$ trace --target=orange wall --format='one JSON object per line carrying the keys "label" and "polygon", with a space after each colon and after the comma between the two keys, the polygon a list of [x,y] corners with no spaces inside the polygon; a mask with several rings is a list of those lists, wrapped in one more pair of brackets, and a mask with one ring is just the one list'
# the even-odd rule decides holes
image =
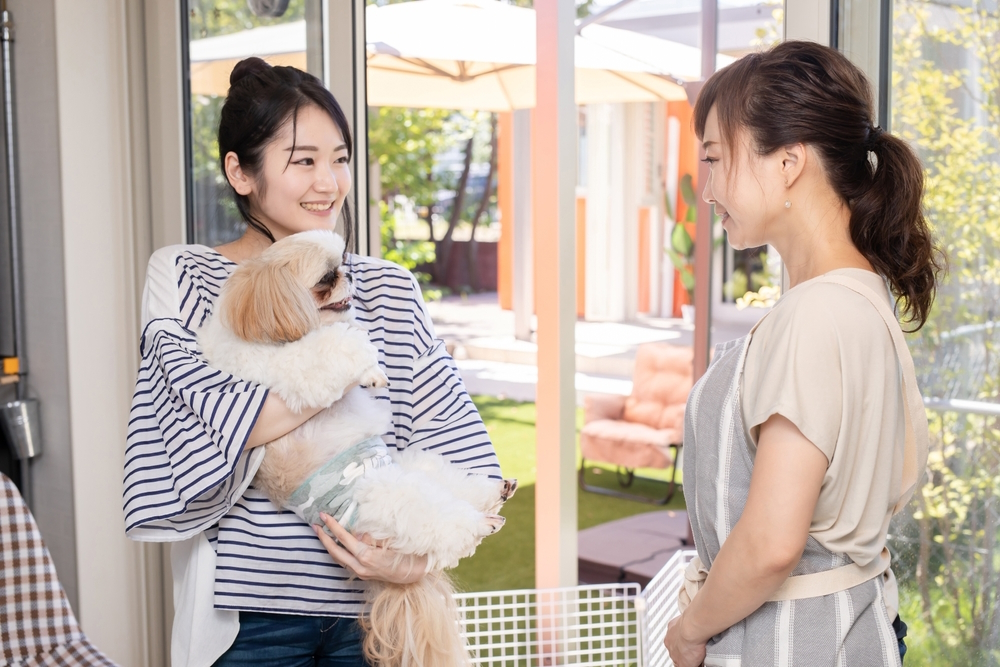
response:
{"label": "orange wall", "polygon": [[650,313],[650,285],[651,277],[650,254],[651,233],[650,224],[650,207],[640,207],[638,214],[638,302],[637,309],[639,313]]}

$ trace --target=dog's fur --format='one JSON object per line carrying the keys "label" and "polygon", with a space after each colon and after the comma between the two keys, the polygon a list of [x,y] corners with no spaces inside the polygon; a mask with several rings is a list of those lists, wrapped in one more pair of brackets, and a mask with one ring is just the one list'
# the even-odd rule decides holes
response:
{"label": "dog's fur", "polygon": [[[270,246],[263,254],[240,265],[224,285],[214,314],[198,334],[202,350],[211,364],[240,378],[271,387],[293,411],[329,405],[294,431],[266,445],[265,455],[254,482],[277,505],[286,507],[292,492],[336,454],[369,437],[387,433],[392,426],[388,401],[376,399],[361,387],[386,387],[389,381],[378,365],[378,354],[364,330],[354,324],[351,280],[342,264],[344,241],[333,232],[313,231],[293,235]],[[394,464],[371,471],[355,482],[356,518],[354,528],[401,554],[427,555],[435,570],[456,565],[460,559],[472,554],[482,538],[500,529],[505,519],[496,513],[517,487],[514,480],[501,482],[461,471],[436,454],[410,449],[393,453]],[[361,620],[366,630],[365,651],[371,663],[384,667],[455,667],[468,664],[468,654],[459,634],[451,584],[443,572],[433,571],[413,585],[372,584],[369,593],[369,617]]]}

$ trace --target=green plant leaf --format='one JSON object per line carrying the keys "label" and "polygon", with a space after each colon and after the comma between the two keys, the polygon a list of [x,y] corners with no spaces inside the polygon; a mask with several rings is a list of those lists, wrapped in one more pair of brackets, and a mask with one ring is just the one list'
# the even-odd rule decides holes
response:
{"label": "green plant leaf", "polygon": [[683,224],[675,224],[671,232],[671,245],[672,249],[681,255],[688,258],[692,256],[694,251],[694,244],[693,240],[685,228]]}
{"label": "green plant leaf", "polygon": [[681,271],[688,265],[688,260],[677,252],[667,247],[666,252],[676,270]]}
{"label": "green plant leaf", "polygon": [[681,281],[688,293],[692,296],[695,285],[695,277],[693,271],[693,267],[687,265],[679,270]]}
{"label": "green plant leaf", "polygon": [[669,196],[664,192],[664,209],[666,217],[670,220],[673,221],[675,217],[671,204]]}
{"label": "green plant leaf", "polygon": [[697,204],[697,200],[693,185],[693,177],[689,174],[685,174],[680,181],[680,191],[683,201],[690,207],[694,208]]}

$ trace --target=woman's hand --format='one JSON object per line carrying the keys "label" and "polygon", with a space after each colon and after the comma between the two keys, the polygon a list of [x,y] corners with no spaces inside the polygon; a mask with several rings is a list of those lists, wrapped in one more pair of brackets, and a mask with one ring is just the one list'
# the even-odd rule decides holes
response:
{"label": "woman's hand", "polygon": [[672,661],[676,667],[702,667],[706,654],[706,643],[689,640],[684,636],[683,627],[684,614],[671,620],[668,625],[668,630],[664,642]]}
{"label": "woman's hand", "polygon": [[321,512],[326,526],[336,539],[332,538],[318,526],[313,525],[313,529],[333,559],[362,580],[374,580],[397,584],[408,584],[418,581],[425,573],[427,566],[427,556],[401,555],[377,544],[365,535],[358,539],[344,528],[333,518]]}

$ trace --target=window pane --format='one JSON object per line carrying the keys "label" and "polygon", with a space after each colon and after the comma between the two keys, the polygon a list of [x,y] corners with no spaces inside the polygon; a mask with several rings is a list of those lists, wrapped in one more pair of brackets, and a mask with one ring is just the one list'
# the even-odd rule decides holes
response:
{"label": "window pane", "polygon": [[949,264],[949,273],[940,286],[930,321],[910,340],[923,395],[933,404],[928,413],[931,437],[927,477],[906,514],[894,520],[891,545],[896,555],[895,570],[900,583],[901,617],[911,626],[907,665],[996,665],[1000,639],[998,612],[1000,589],[1000,397],[1000,325],[1000,142],[997,131],[1000,126],[1000,21],[995,0],[948,3],[922,0],[895,0],[894,10],[891,130],[916,148],[925,168],[925,213]]}
{"label": "window pane", "polygon": [[240,59],[257,55],[273,65],[293,65],[323,79],[321,1],[315,0],[186,0],[188,61],[190,66],[188,121],[189,160],[188,183],[189,212],[188,233],[190,242],[214,246],[233,240],[243,233],[244,225],[237,211],[221,169],[217,138],[219,114],[228,90],[230,73]]}

